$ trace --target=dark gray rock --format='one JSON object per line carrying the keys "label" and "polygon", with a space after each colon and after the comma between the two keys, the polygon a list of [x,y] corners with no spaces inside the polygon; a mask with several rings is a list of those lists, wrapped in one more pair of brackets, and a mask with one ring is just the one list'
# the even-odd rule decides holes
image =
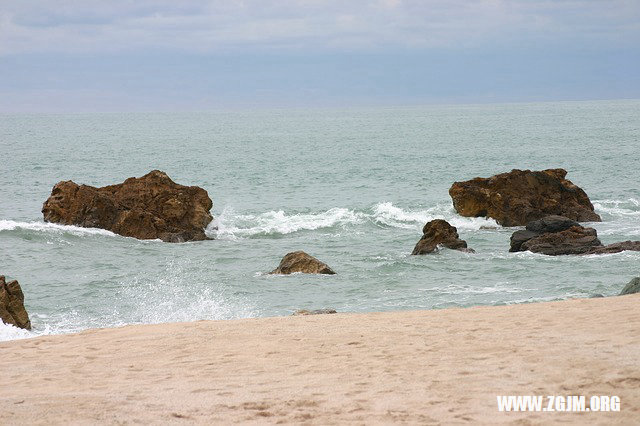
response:
{"label": "dark gray rock", "polygon": [[333,309],[328,309],[308,310],[302,309],[296,311],[291,315],[296,316],[316,315],[327,314],[333,314],[337,313],[337,311]]}
{"label": "dark gray rock", "polygon": [[591,250],[586,254],[607,254],[618,253],[624,251],[640,251],[640,241],[623,241],[625,242],[620,242],[601,247],[596,247]]}
{"label": "dark gray rock", "polygon": [[579,223],[575,221],[562,216],[554,215],[550,215],[538,220],[527,223],[526,230],[539,234],[560,232],[575,226],[579,226]]}
{"label": "dark gray rock", "polygon": [[510,239],[510,252],[514,252],[523,251],[521,247],[523,243],[527,241],[540,235],[539,233],[527,230],[520,230],[513,233]]}
{"label": "dark gray rock", "polygon": [[640,277],[635,277],[628,283],[625,286],[621,292],[620,295],[624,295],[638,293],[640,292]]}

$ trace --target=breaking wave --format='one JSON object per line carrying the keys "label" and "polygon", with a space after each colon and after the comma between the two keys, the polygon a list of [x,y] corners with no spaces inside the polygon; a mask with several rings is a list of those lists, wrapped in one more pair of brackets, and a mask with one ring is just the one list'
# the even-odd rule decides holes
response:
{"label": "breaking wave", "polygon": [[640,217],[640,201],[633,198],[629,198],[625,200],[598,200],[593,202],[596,212],[615,218],[629,218],[633,217],[637,218]]}
{"label": "breaking wave", "polygon": [[216,238],[225,239],[248,238],[267,235],[282,235],[309,230],[356,227],[371,224],[381,227],[412,229],[419,229],[427,222],[434,219],[445,219],[458,228],[468,230],[478,230],[482,228],[495,228],[499,226],[493,219],[479,218],[467,218],[458,216],[451,206],[438,205],[432,208],[421,210],[406,210],[396,206],[389,202],[382,202],[367,210],[360,211],[337,207],[317,213],[288,213],[282,210],[265,212],[260,214],[240,214],[230,207],[226,207],[223,211],[209,227],[207,233]]}
{"label": "breaking wave", "polygon": [[87,228],[70,225],[63,225],[51,223],[34,221],[35,222],[25,222],[9,220],[0,220],[0,232],[9,231],[22,231],[44,233],[69,234],[77,236],[90,235],[116,236],[116,234],[106,230],[95,228]]}

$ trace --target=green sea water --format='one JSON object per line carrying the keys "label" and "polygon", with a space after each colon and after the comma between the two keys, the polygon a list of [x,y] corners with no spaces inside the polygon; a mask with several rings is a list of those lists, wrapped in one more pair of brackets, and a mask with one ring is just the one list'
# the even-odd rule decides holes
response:
{"label": "green sea water", "polygon": [[[298,309],[333,308],[341,312],[423,309],[508,304],[616,294],[633,276],[640,276],[640,252],[625,252],[613,255],[551,257],[529,253],[508,253],[509,237],[516,228],[501,228],[491,219],[458,217],[447,194],[452,182],[519,169],[566,168],[569,179],[586,191],[604,222],[594,224],[603,243],[640,238],[640,100],[384,108],[230,111],[226,112],[47,115],[0,115],[0,274],[20,281],[34,328],[31,333],[0,325],[0,340],[130,324],[287,315]],[[216,240],[179,244],[124,238],[103,230],[78,228],[44,223],[40,211],[54,184],[63,179],[102,187],[155,169],[163,170],[177,183],[204,187],[212,199],[214,220],[207,232]],[[450,221],[477,254],[445,250],[430,256],[409,256],[424,224],[435,217]],[[332,266],[337,276],[273,276],[264,274],[276,267],[284,253],[302,249]]]}

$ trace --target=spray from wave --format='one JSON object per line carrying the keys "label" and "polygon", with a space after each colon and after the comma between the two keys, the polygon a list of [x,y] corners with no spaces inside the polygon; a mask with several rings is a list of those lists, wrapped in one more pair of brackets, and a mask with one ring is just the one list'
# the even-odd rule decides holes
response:
{"label": "spray from wave", "polygon": [[188,260],[170,260],[159,274],[151,277],[146,274],[138,275],[128,282],[122,284],[121,288],[116,297],[119,301],[116,306],[125,307],[125,311],[114,313],[124,319],[126,323],[153,323],[182,322],[200,320],[216,320],[254,317],[259,315],[250,302],[243,297],[233,292],[221,282],[210,282],[207,278],[209,274],[200,270],[198,265],[192,263]]}
{"label": "spray from wave", "polygon": [[[33,330],[29,331],[4,324],[0,321],[0,341],[13,340],[46,335],[78,332],[90,328],[116,327],[131,324],[146,324],[246,318],[259,316],[259,312],[250,301],[221,282],[210,280],[211,273],[189,259],[171,259],[155,274],[143,273],[135,275],[130,279],[92,290],[91,294],[85,293],[86,298],[77,301],[77,305],[64,306],[49,314],[30,312]],[[100,302],[109,299],[108,303]]]}

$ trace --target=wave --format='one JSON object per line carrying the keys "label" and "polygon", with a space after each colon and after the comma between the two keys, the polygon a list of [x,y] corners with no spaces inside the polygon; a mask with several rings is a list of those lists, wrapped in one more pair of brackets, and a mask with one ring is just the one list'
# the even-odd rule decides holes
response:
{"label": "wave", "polygon": [[31,231],[43,233],[69,234],[78,236],[89,235],[116,236],[117,235],[109,231],[97,228],[87,228],[70,225],[64,225],[52,223],[34,221],[32,222],[25,222],[9,220],[0,220],[0,232],[7,231]]}
{"label": "wave", "polygon": [[268,212],[257,214],[239,214],[231,207],[225,207],[222,212],[210,225],[206,231],[209,235],[219,239],[231,239],[270,235],[285,235],[301,231],[339,228],[346,229],[364,225],[368,223],[378,226],[395,228],[420,230],[425,223],[434,219],[444,219],[460,229],[469,230],[478,230],[482,228],[496,228],[500,226],[492,219],[480,218],[467,218],[458,216],[450,205],[440,205],[424,210],[406,210],[396,206],[389,202],[382,202],[369,209],[360,211],[337,207],[325,211],[314,213],[288,213],[282,210]]}
{"label": "wave", "polygon": [[603,213],[614,218],[630,218],[634,217],[636,218],[640,216],[640,201],[634,198],[629,198],[625,200],[597,200],[593,202],[596,212]]}
{"label": "wave", "polygon": [[214,234],[216,238],[227,238],[248,237],[260,235],[288,234],[303,230],[314,230],[360,223],[367,219],[364,215],[345,208],[333,208],[321,213],[293,214],[288,214],[281,210],[268,212],[256,215],[244,214],[236,214],[233,208],[226,207],[220,215],[212,222],[207,231]]}
{"label": "wave", "polygon": [[414,229],[418,225],[420,229],[426,223],[435,219],[442,219],[446,220],[452,225],[460,229],[471,230],[478,230],[482,228],[497,228],[499,226],[495,220],[488,218],[471,218],[458,216],[451,205],[447,205],[439,204],[434,207],[423,210],[405,210],[395,206],[390,201],[377,204],[373,209],[373,213],[371,217],[375,222],[392,227]]}

